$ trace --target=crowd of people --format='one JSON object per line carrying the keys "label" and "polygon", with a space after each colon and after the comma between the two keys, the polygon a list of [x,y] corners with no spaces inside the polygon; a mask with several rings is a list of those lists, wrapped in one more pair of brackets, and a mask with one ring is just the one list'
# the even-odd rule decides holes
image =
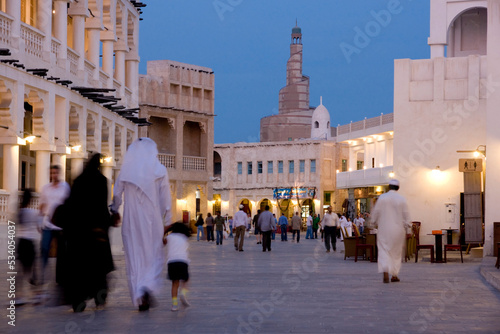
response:
{"label": "crowd of people", "polygon": [[[55,165],[50,168],[51,183],[42,188],[39,210],[29,209],[33,196],[29,189],[25,189],[19,208],[17,218],[19,229],[18,237],[17,258],[22,266],[22,281],[37,286],[46,284],[46,270],[53,243],[57,242],[55,281],[62,291],[63,302],[72,306],[74,312],[83,312],[88,299],[93,299],[97,309],[105,307],[108,291],[107,275],[115,269],[111,252],[109,229],[121,225],[128,285],[132,304],[143,312],[155,305],[155,296],[161,294],[162,273],[166,263],[169,279],[172,283],[172,312],[179,309],[178,296],[183,306],[188,306],[189,256],[188,252],[191,230],[189,226],[181,222],[172,223],[171,195],[167,169],[158,161],[156,144],[150,138],[139,138],[129,146],[114,187],[112,204],[108,207],[108,180],[100,173],[101,154],[96,154],[91,157],[81,175],[75,179],[71,188],[60,177],[60,167]],[[222,245],[225,239],[233,238],[235,250],[243,253],[244,238],[252,231],[263,252],[270,252],[277,232],[281,235],[281,242],[287,242],[289,229],[292,233],[292,242],[299,243],[303,220],[297,211],[289,220],[283,212],[278,220],[267,205],[253,217],[253,219],[242,204],[234,215],[222,217],[218,210],[213,218],[209,212],[206,219],[200,214],[196,222],[197,240],[204,239],[205,232],[207,241]],[[389,186],[390,191],[380,197],[371,220],[372,224],[378,224],[379,234],[377,241],[380,272],[384,273],[383,282],[398,282],[404,238],[404,229],[409,223],[408,209],[404,198],[395,192],[399,189],[399,183],[393,180]],[[344,216],[334,213],[330,205],[322,218],[311,212],[306,220],[306,239],[318,239],[318,229],[327,252],[335,251],[340,226],[351,237],[354,224],[361,233],[370,216],[368,212],[363,216],[359,215],[352,221]],[[20,289],[16,303],[21,306],[29,296],[26,289]],[[40,269],[36,265],[36,240],[40,238]],[[117,213],[123,203],[123,218]]]}

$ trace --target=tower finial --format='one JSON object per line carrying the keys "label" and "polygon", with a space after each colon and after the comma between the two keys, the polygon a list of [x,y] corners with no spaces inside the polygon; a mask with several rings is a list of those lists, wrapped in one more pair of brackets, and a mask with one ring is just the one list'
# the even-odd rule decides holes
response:
{"label": "tower finial", "polygon": [[296,27],[298,27],[298,21],[296,17]]}
{"label": "tower finial", "polygon": [[320,105],[323,105],[322,100],[322,96],[320,96]]}

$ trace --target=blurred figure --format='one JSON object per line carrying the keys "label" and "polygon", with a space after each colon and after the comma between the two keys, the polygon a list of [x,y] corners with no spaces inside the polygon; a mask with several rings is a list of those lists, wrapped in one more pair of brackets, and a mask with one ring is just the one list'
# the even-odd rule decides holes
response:
{"label": "blurred figure", "polygon": [[295,215],[296,216],[293,216],[291,220],[292,230],[292,241],[295,241],[295,236],[297,233],[297,238],[296,240],[298,244],[300,241],[300,233],[302,222],[302,220],[297,211]]}
{"label": "blurred figure", "polygon": [[106,275],[114,269],[108,232],[111,222],[111,218],[108,207],[108,183],[106,177],[99,172],[101,154],[94,154],[80,176],[75,179],[72,187],[70,196],[66,202],[67,208],[63,219],[58,219],[62,224],[64,238],[66,247],[64,288],[75,312],[82,312],[86,306],[86,299],[93,298],[97,309],[103,307],[106,302],[108,286]]}
{"label": "blurred figure", "polygon": [[36,256],[35,247],[35,242],[39,237],[38,229],[42,219],[37,210],[28,208],[32,199],[32,192],[30,189],[26,189],[23,193],[22,201],[21,201],[18,213],[16,236],[17,234],[17,258],[21,265],[22,269],[17,280],[16,305],[22,305],[30,301],[30,294],[28,290],[24,288],[28,280],[31,284],[35,284],[37,280],[35,272],[36,272],[34,264]]}
{"label": "blurred figure", "polygon": [[212,213],[207,213],[207,217],[205,220],[206,229],[207,235],[207,242],[214,241],[214,233],[213,229],[214,225],[214,219],[211,214]]}
{"label": "blurred figure", "polygon": [[189,246],[188,238],[190,237],[190,229],[181,222],[177,222],[169,226],[163,238],[163,242],[167,247],[167,255],[168,277],[172,282],[171,295],[172,293],[172,306],[171,311],[178,311],[178,293],[179,287],[181,288],[180,295],[181,302],[186,307],[190,305],[187,299],[188,289],[189,274],[188,270],[189,262],[188,250]]}
{"label": "blurred figure", "polygon": [[252,224],[254,228],[254,234],[256,237],[256,244],[262,244],[262,237],[258,222],[260,214],[261,214],[261,210],[258,210],[256,215],[254,215],[252,222]]}
{"label": "blurred figure", "polygon": [[262,234],[262,242],[263,252],[271,251],[271,236],[272,232],[276,227],[274,218],[269,210],[270,208],[267,204],[265,207],[265,211],[260,213],[259,216],[258,221],[256,225],[258,225],[259,230]]}
{"label": "blurred figure", "polygon": [[200,213],[197,221],[195,224],[195,225],[197,228],[197,241],[201,240],[200,239],[200,233],[203,240],[204,236],[204,230],[203,228],[204,222],[202,214]]}
{"label": "blurred figure", "polygon": [[324,215],[322,220],[320,224],[322,229],[324,233],[324,237],[326,252],[329,253],[330,251],[330,242],[334,253],[336,250],[336,242],[337,234],[336,232],[339,225],[339,219],[338,215],[332,212],[332,207],[328,205],[327,211]]}
{"label": "blurred figure", "polygon": [[307,218],[306,223],[307,228],[306,235],[305,239],[313,239],[313,232],[312,228],[313,222],[312,212],[309,212],[309,214]]}
{"label": "blurred figure", "polygon": [[[41,275],[41,283],[45,283],[45,269],[47,265],[51,243],[53,238],[59,239],[61,235],[61,228],[56,226],[52,223],[52,219],[55,209],[64,202],[70,193],[70,188],[68,184],[60,179],[60,168],[57,164],[50,167],[50,183],[44,186],[41,191],[39,207],[40,212],[43,217],[43,220],[41,228],[42,235],[41,244],[41,258],[42,262]],[[56,265],[56,273],[61,271],[60,265]]]}
{"label": "blurred figure", "polygon": [[222,245],[223,239],[223,234],[225,222],[225,220],[221,215],[220,211],[216,211],[216,218],[215,216],[214,222],[216,229],[216,245]]}
{"label": "blurred figure", "polygon": [[288,224],[288,220],[285,215],[286,214],[282,212],[282,214],[278,222],[280,226],[281,234],[281,241],[287,241],[287,234]]}
{"label": "blurred figure", "polygon": [[273,214],[274,223],[275,227],[272,231],[272,240],[275,240],[276,228],[278,226],[278,222],[275,214]]}
{"label": "blurred figure", "polygon": [[122,202],[122,195],[124,195],[124,203],[122,232],[125,254],[128,282],[131,298],[134,306],[139,306],[139,311],[145,311],[150,308],[152,301],[152,294],[161,294],[161,277],[165,259],[162,239],[164,234],[165,227],[171,224],[171,197],[167,169],[157,160],[158,150],[155,142],[148,138],[138,138],[129,147],[124,159],[121,171],[115,183],[112,211],[117,212]]}
{"label": "blurred figure", "polygon": [[229,231],[229,238],[232,238],[233,236],[233,217],[231,216],[228,217]]}
{"label": "blurred figure", "polygon": [[249,217],[247,215],[243,210],[245,206],[241,205],[239,207],[239,211],[235,213],[233,222],[233,226],[235,230],[234,243],[234,244],[236,251],[240,251],[241,252],[243,251],[243,247],[246,227],[247,227]]}
{"label": "blurred figure", "polygon": [[315,214],[314,213],[313,222],[313,231],[314,239],[317,239],[318,237],[317,231],[319,227],[320,218],[319,215]]}

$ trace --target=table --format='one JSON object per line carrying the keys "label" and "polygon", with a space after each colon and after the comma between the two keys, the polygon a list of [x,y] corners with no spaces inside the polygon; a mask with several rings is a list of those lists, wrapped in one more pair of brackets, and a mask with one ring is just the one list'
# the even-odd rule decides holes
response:
{"label": "table", "polygon": [[429,235],[433,235],[435,238],[435,262],[438,263],[444,263],[443,258],[442,238],[442,234],[426,234]]}
{"label": "table", "polygon": [[453,244],[452,237],[453,230],[454,231],[458,231],[458,229],[453,229],[449,228],[451,229],[442,229],[443,231],[447,231],[447,244]]}

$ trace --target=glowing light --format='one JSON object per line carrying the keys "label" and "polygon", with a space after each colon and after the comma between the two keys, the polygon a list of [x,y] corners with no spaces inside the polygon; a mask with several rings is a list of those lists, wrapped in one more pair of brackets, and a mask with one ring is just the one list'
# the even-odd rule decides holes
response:
{"label": "glowing light", "polygon": [[112,161],[112,157],[104,157],[103,160],[104,162],[108,163]]}
{"label": "glowing light", "polygon": [[389,133],[392,137],[394,133],[395,132],[391,131]]}
{"label": "glowing light", "polygon": [[349,170],[350,173],[352,170],[352,168],[347,169]]}
{"label": "glowing light", "polygon": [[337,175],[340,171],[338,170],[336,170]]}
{"label": "glowing light", "polygon": [[480,152],[478,151],[474,151],[473,154],[474,157],[477,158],[480,156]]}
{"label": "glowing light", "polygon": [[379,163],[379,167],[382,168],[385,166],[381,163],[380,165]]}
{"label": "glowing light", "polygon": [[80,151],[81,147],[81,145],[75,145],[77,146],[73,146],[71,149],[76,152]]}
{"label": "glowing light", "polygon": [[382,187],[381,186],[377,186],[376,189],[376,191],[377,193],[382,192]]}
{"label": "glowing light", "polygon": [[389,174],[389,175],[390,178],[394,178],[395,176],[395,174],[392,170]]}
{"label": "glowing light", "polygon": [[31,144],[32,142],[33,144],[33,142],[36,137],[37,136],[31,135],[24,138],[24,139]]}
{"label": "glowing light", "polygon": [[366,168],[367,170],[367,166],[363,166],[364,171]]}

